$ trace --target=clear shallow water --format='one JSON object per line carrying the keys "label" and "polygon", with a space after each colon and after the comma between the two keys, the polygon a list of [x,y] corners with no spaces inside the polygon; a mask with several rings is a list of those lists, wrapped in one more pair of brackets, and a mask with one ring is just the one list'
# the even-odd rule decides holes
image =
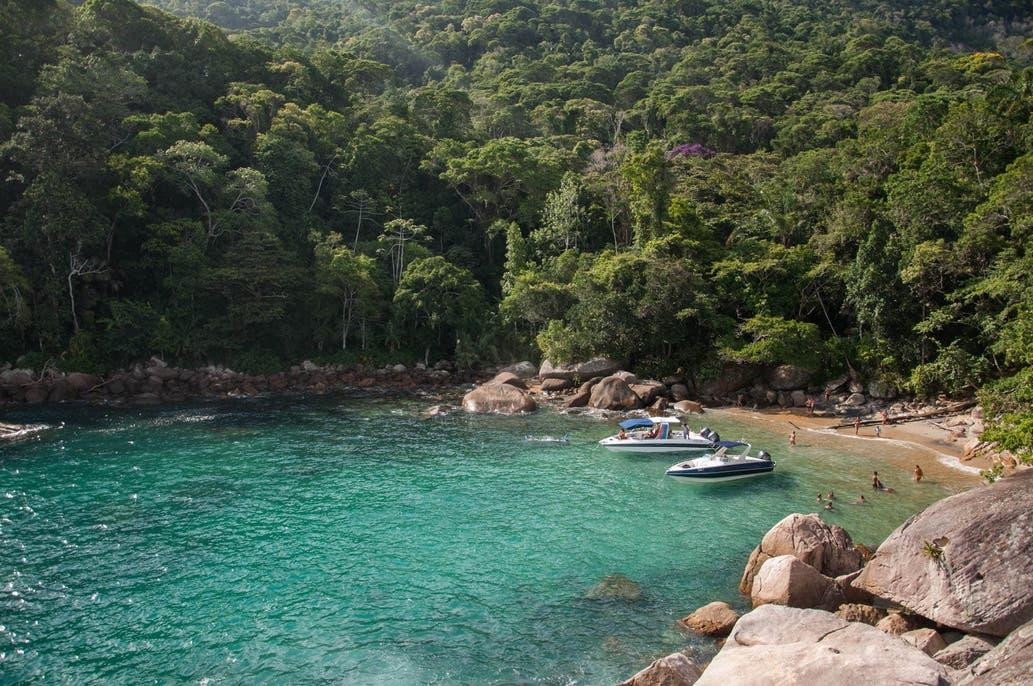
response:
{"label": "clear shallow water", "polygon": [[[416,415],[425,403],[353,397],[256,401],[141,410],[66,408],[6,413],[8,421],[43,421],[60,426],[31,442],[0,448],[0,682],[146,683],[607,684],[625,678],[655,657],[690,645],[705,658],[714,645],[679,632],[673,622],[702,603],[720,598],[742,607],[736,586],[748,553],[772,524],[792,511],[814,511],[815,493],[833,488],[844,502],[862,492],[874,502],[823,514],[864,542],[875,544],[908,516],[947,492],[935,477],[917,487],[908,480],[911,457],[894,448],[890,463],[869,460],[877,444],[804,434],[790,454],[781,427],[713,413],[706,420],[727,438],[746,436],[775,455],[776,474],[724,485],[690,486],[663,477],[674,457],[624,456],[603,451],[594,441],[610,433],[613,423],[542,412],[530,417],[453,417],[421,422]],[[589,600],[585,593],[605,576],[623,573],[641,586],[641,600]],[[571,445],[525,444],[524,434],[568,434]],[[873,465],[897,494],[872,494],[867,481]]]}

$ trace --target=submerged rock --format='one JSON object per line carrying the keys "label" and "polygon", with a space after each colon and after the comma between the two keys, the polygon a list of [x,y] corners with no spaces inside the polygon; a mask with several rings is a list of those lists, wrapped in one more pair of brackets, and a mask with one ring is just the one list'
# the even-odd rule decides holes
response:
{"label": "submerged rock", "polygon": [[425,410],[421,413],[421,417],[425,419],[446,416],[452,413],[456,408],[450,405],[434,405]]}
{"label": "submerged rock", "polygon": [[524,390],[508,384],[498,384],[488,383],[472,390],[465,395],[463,401],[463,409],[469,413],[488,413],[511,414],[527,412],[531,412],[537,409],[537,405],[533,398]]}
{"label": "submerged rock", "polygon": [[701,607],[684,618],[679,623],[696,633],[707,636],[722,637],[727,636],[738,620],[740,616],[731,606],[724,602],[712,602]]}
{"label": "submerged rock", "polygon": [[1033,469],[1002,480],[993,485],[975,489],[940,500],[908,520],[889,536],[853,583],[857,587],[904,606],[913,612],[936,622],[968,632],[1003,636],[1033,618],[1033,587],[1029,582],[1033,572]]}
{"label": "submerged rock", "polygon": [[697,682],[702,672],[684,653],[675,653],[662,658],[658,659],[626,681],[621,682],[618,686],[690,686]]}
{"label": "submerged rock", "polygon": [[782,555],[792,555],[824,575],[834,577],[855,572],[861,568],[861,554],[855,549],[848,533],[840,527],[826,523],[816,514],[806,515],[795,513],[786,517],[769,530],[750,557],[739,585],[741,593],[750,594],[754,577],[767,559]]}
{"label": "submerged rock", "polygon": [[640,599],[642,595],[641,589],[638,584],[623,574],[616,573],[607,576],[585,593],[585,598],[592,600],[620,600],[632,602]]}
{"label": "submerged rock", "polygon": [[769,686],[773,684],[788,684],[834,686],[852,686],[856,684],[878,684],[882,686],[940,686],[947,683],[948,669],[917,649],[866,624],[848,622],[828,612],[771,605],[765,605],[743,616],[736,625],[727,641],[696,683],[700,686]]}

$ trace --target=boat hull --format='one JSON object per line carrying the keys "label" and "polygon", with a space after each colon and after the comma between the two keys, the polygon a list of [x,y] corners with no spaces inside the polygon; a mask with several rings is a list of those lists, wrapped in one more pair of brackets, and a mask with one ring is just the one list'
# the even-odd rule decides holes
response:
{"label": "boat hull", "polygon": [[603,447],[612,452],[631,453],[652,453],[697,452],[702,453],[714,449],[714,443],[690,439],[618,439],[611,437],[599,442]]}
{"label": "boat hull", "polygon": [[683,482],[710,483],[743,479],[771,473],[774,468],[774,462],[762,465],[752,465],[748,467],[736,466],[713,467],[693,470],[668,470],[667,476]]}

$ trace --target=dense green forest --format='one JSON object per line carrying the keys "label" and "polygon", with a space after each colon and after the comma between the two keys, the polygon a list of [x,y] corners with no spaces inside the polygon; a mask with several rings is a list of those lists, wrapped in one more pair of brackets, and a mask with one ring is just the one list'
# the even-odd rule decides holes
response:
{"label": "dense green forest", "polygon": [[[423,2],[307,0],[152,0],[150,8],[125,0],[8,0],[0,6],[0,214],[0,359],[38,367],[50,359],[61,368],[105,369],[157,353],[181,363],[224,362],[246,371],[275,368],[307,356],[346,360],[451,356],[463,363],[536,355],[565,360],[604,353],[648,372],[683,366],[703,378],[730,362],[796,363],[834,374],[850,368],[921,395],[983,393],[996,412],[1015,412],[1033,403],[1033,12],[1021,0],[831,0],[502,0]],[[1013,427],[1033,443],[1032,415],[1014,414]]]}

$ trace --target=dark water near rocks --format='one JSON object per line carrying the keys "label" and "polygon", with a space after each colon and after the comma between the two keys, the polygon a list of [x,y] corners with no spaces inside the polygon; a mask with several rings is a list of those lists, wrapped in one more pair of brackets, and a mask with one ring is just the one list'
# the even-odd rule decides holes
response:
{"label": "dark water near rocks", "polygon": [[[35,441],[0,448],[0,683],[119,683],[608,684],[627,677],[654,657],[691,645],[705,658],[713,644],[680,633],[673,622],[702,603],[721,598],[742,605],[735,587],[749,551],[772,524],[791,511],[813,511],[816,491],[834,488],[843,500],[863,492],[875,501],[869,507],[842,505],[826,518],[847,527],[859,541],[876,543],[910,514],[946,493],[937,483],[911,485],[903,464],[876,464],[897,495],[870,493],[871,445],[843,441],[784,451],[784,435],[719,414],[706,420],[730,439],[746,435],[775,454],[776,474],[724,485],[688,486],[663,476],[674,457],[623,456],[603,451],[594,441],[611,432],[612,423],[542,412],[530,417],[454,417],[421,422],[417,413],[426,403],[340,396],[235,402],[140,410],[53,408],[7,412],[5,421],[43,421],[56,426]],[[620,573],[637,583],[642,596],[635,600],[587,598],[603,577]],[[524,443],[525,434],[571,435],[568,446]]]}

